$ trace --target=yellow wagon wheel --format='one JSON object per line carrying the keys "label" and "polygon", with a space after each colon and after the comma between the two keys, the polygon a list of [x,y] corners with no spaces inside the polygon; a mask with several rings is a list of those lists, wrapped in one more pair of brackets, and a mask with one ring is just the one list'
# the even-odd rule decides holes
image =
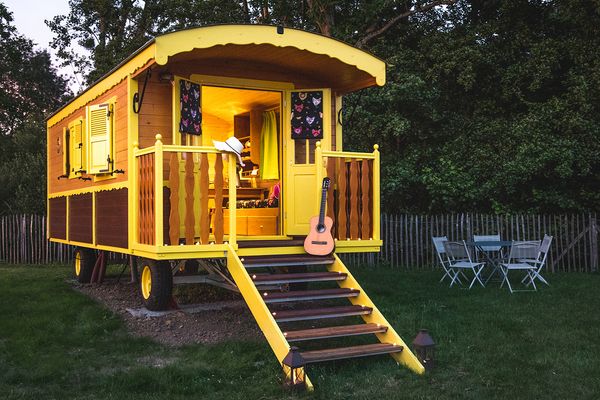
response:
{"label": "yellow wagon wheel", "polygon": [[145,307],[150,310],[159,311],[168,309],[171,300],[172,292],[172,275],[170,267],[167,262],[148,259],[142,259],[140,265],[140,290]]}
{"label": "yellow wagon wheel", "polygon": [[74,262],[74,274],[76,279],[81,283],[89,283],[92,275],[94,266],[97,258],[94,251],[90,249],[79,247],[75,249],[73,256]]}

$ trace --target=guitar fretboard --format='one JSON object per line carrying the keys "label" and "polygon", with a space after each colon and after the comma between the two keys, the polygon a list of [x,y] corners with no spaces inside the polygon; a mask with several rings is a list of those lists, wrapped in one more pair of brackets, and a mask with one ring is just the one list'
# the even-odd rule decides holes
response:
{"label": "guitar fretboard", "polygon": [[325,211],[326,200],[326,196],[327,188],[323,186],[322,192],[320,209],[319,218],[319,224],[321,227],[324,223]]}

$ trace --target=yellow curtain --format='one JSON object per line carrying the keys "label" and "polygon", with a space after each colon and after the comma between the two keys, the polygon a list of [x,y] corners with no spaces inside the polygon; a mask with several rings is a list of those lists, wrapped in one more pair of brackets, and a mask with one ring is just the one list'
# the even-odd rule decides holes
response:
{"label": "yellow curtain", "polygon": [[264,113],[263,114],[263,123],[261,131],[260,150],[260,162],[259,171],[261,179],[266,179],[275,180],[279,179],[278,160],[277,126],[277,119],[275,111],[269,111]]}

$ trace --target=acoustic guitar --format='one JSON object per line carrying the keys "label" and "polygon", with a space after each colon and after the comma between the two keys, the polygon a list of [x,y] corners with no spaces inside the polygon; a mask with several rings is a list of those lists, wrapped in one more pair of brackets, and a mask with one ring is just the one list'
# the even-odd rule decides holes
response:
{"label": "acoustic guitar", "polygon": [[325,214],[326,194],[330,184],[330,179],[326,177],[323,179],[320,212],[318,216],[313,216],[310,220],[310,229],[304,243],[304,248],[307,253],[313,255],[328,255],[334,250],[334,241],[331,232],[333,224],[333,220]]}

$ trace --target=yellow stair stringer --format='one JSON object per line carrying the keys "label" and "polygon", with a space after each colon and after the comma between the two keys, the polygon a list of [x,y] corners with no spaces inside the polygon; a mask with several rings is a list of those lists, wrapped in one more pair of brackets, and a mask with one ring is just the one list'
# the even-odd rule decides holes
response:
{"label": "yellow stair stringer", "polygon": [[389,327],[385,333],[377,333],[376,335],[380,342],[385,343],[392,343],[398,345],[403,346],[403,351],[398,353],[392,353],[391,356],[400,364],[404,365],[413,371],[419,374],[423,374],[425,370],[423,366],[405,343],[377,308],[338,256],[334,254],[335,261],[332,265],[328,266],[328,270],[332,272],[341,272],[347,274],[347,279],[337,282],[341,288],[348,288],[360,290],[360,294],[356,297],[349,298],[352,304],[371,307],[373,310],[371,314],[361,316],[366,323],[373,323]]}
{"label": "yellow stair stringer", "polygon": [[[240,259],[231,245],[228,245],[227,258],[227,267],[245,301],[278,360],[280,364],[288,353],[290,348],[288,343],[268,308],[267,307]],[[304,376],[307,390],[313,390],[314,388],[308,376]]]}

